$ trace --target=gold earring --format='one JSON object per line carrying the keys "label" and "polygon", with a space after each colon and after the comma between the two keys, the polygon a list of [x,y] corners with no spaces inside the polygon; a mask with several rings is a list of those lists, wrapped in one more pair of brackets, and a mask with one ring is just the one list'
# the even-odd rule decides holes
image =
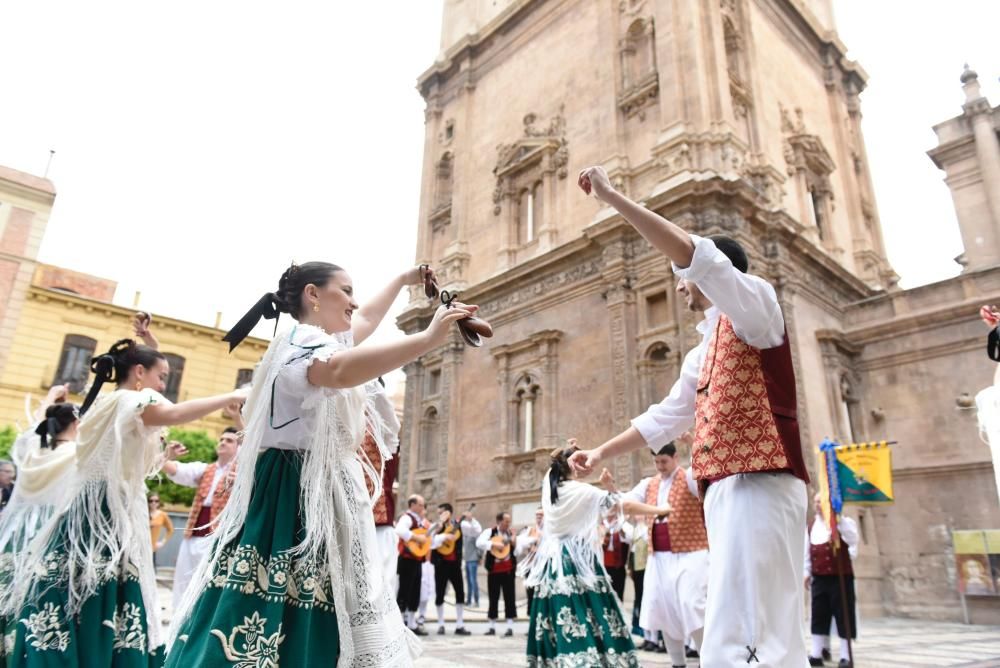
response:
{"label": "gold earring", "polygon": [[135,385],[135,391],[141,391],[142,387],[141,382],[139,381],[137,381]]}
{"label": "gold earring", "polygon": [[316,303],[315,305],[314,303],[313,310],[314,312],[318,312],[320,311],[320,307],[318,303]]}

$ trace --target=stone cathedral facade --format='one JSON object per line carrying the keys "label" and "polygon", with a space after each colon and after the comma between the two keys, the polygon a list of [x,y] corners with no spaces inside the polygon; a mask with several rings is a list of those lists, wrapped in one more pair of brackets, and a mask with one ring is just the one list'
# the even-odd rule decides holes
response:
{"label": "stone cathedral facade", "polygon": [[[1000,205],[994,210],[988,182],[1000,189],[1000,158],[995,173],[982,156],[996,155],[998,115],[985,100],[968,102],[961,116],[936,128],[942,143],[930,155],[946,173],[964,229],[983,229],[961,277],[903,292],[886,257],[861,128],[860,95],[867,77],[837,37],[829,0],[445,0],[440,58],[418,79],[426,105],[426,135],[416,257],[436,267],[443,287],[478,305],[497,333],[479,350],[454,340],[407,366],[400,495],[421,492],[432,502],[449,500],[462,510],[474,502],[484,522],[502,507],[527,520],[536,505],[550,450],[575,436],[584,447],[597,445],[629,425],[629,419],[666,395],[696,337],[694,315],[675,294],[670,265],[618,216],[576,188],[577,171],[590,164],[603,164],[620,190],[696,234],[726,233],[741,240],[751,253],[751,270],[775,284],[793,346],[803,444],[812,448],[828,435],[846,442],[895,438],[896,505],[851,511],[863,526],[859,591],[867,614],[903,614],[952,619],[960,615],[950,554],[950,529],[1000,527],[989,450],[979,439],[967,399],[991,381],[993,371],[981,350],[984,329],[975,316],[980,301],[1000,301]],[[623,488],[652,470],[651,456],[642,451],[610,464]],[[435,307],[417,290],[397,324],[408,333],[424,328]],[[980,618],[997,612],[985,603],[973,610]]]}

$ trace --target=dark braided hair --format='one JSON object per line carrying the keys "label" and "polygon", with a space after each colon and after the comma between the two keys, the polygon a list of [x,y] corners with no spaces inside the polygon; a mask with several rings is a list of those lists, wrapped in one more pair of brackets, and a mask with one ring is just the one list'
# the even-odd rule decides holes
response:
{"label": "dark braided hair", "polygon": [[305,287],[311,284],[320,287],[325,286],[335,273],[343,270],[339,266],[326,262],[313,261],[298,265],[293,264],[284,272],[279,280],[278,289],[274,294],[274,302],[280,312],[288,313],[298,321],[302,314],[302,297]]}
{"label": "dark braided hair", "polygon": [[108,352],[91,359],[91,370],[96,376],[80,411],[81,416],[88,410],[96,398],[102,385],[107,382],[123,383],[134,366],[141,365],[148,369],[153,367],[157,361],[165,359],[164,355],[158,351],[145,345],[137,344],[133,339],[121,339],[111,346]]}
{"label": "dark braided hair", "polygon": [[572,470],[569,464],[569,459],[579,448],[575,446],[571,446],[555,450],[551,455],[551,462],[549,475],[550,495],[551,504],[557,503],[558,499],[558,487],[560,483],[571,478]]}
{"label": "dark braided hair", "polygon": [[70,403],[56,403],[46,408],[45,419],[41,421],[34,431],[40,436],[41,447],[55,447],[54,441],[51,445],[48,440],[53,438],[68,428],[79,418],[79,411],[77,405]]}
{"label": "dark braided hair", "polygon": [[277,320],[281,313],[287,313],[299,321],[302,315],[302,297],[305,287],[311,284],[322,288],[341,268],[333,263],[314,261],[299,265],[293,264],[284,271],[279,279],[277,291],[265,293],[258,301],[232,328],[221,340],[230,343],[230,352],[241,343],[262,318],[276,320],[275,331],[277,330]]}

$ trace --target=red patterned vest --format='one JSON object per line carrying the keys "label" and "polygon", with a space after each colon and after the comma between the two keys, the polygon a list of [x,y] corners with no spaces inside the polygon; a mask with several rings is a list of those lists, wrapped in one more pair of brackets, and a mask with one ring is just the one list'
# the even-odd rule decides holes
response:
{"label": "red patterned vest", "polygon": [[[395,515],[395,499],[392,488],[397,476],[399,463],[398,454],[385,463],[382,480],[382,494],[374,503],[373,512],[376,526],[392,526]],[[362,448],[369,461],[378,468],[376,463],[382,458],[377,445],[371,434],[367,432],[362,444]],[[366,477],[365,482],[370,495],[374,490],[374,483]]]}
{"label": "red patterned vest", "polygon": [[236,474],[236,465],[235,460],[230,466],[230,470],[222,477],[216,487],[210,507],[205,508],[203,504],[210,490],[218,464],[214,462],[208,465],[200,480],[191,509],[184,534],[185,538],[210,535],[212,529],[207,525],[217,517],[227,503],[232,487],[228,482],[229,476]]}
{"label": "red patterned vest", "polygon": [[853,570],[847,544],[842,540],[835,557],[832,540],[820,545],[809,544],[810,553],[811,575],[840,575],[841,571],[845,575],[853,575]]}
{"label": "red patterned vest", "polygon": [[[428,557],[418,557],[412,553],[403,540],[399,537],[398,542],[398,551],[404,558],[421,561],[425,561],[430,556],[428,552]],[[429,529],[430,525],[429,521],[421,518],[414,513],[408,510],[404,515],[408,515],[411,519],[411,530],[420,528]]]}
{"label": "red patterned vest", "polygon": [[795,379],[787,333],[780,347],[757,349],[742,341],[736,334],[728,317],[722,315],[709,342],[697,385],[694,444],[692,450],[692,469],[695,478],[704,484],[736,474],[767,471],[789,471],[807,483],[809,479],[803,459],[797,420]]}
{"label": "red patterned vest", "polygon": [[[668,495],[668,503],[672,509],[667,523],[650,523],[649,541],[655,551],[670,551],[678,553],[706,550],[709,548],[702,505],[700,501],[690,493],[687,484],[686,471],[679,467],[674,475]],[[649,505],[658,506],[658,495],[662,479],[659,474],[650,479],[646,492],[645,502]],[[666,544],[656,533],[667,531]],[[658,550],[657,545],[665,546]]]}
{"label": "red patterned vest", "polygon": [[629,549],[628,545],[621,540],[621,531],[616,531],[605,536],[603,543],[604,565],[607,568],[623,568],[627,560]]}

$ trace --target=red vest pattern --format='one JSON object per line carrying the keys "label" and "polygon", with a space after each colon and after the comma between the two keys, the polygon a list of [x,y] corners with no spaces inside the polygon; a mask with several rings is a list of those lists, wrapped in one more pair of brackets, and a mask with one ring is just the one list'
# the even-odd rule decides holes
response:
{"label": "red vest pattern", "polygon": [[697,385],[694,444],[692,450],[692,466],[694,477],[701,482],[711,482],[736,474],[766,471],[789,471],[807,483],[809,479],[802,455],[797,419],[794,370],[787,335],[780,347],[758,350],[738,338],[728,317],[722,315],[709,343]]}
{"label": "red vest pattern", "polygon": [[847,544],[842,541],[835,557],[832,540],[820,545],[809,544],[810,553],[811,575],[840,575],[842,571],[844,575],[853,575],[853,570]]}
{"label": "red vest pattern", "polygon": [[201,478],[194,498],[184,534],[185,538],[210,535],[212,530],[208,528],[202,528],[215,519],[224,508],[228,500],[232,487],[227,481],[228,477],[236,473],[236,462],[231,462],[229,470],[220,480],[215,490],[209,512],[203,510],[204,501],[208,496],[218,465],[215,461],[207,466]]}
{"label": "red vest pattern", "polygon": [[621,540],[621,531],[615,531],[606,535],[603,542],[604,564],[605,568],[623,568],[627,560],[629,549],[628,545]]}
{"label": "red vest pattern", "polygon": [[[374,502],[373,511],[376,526],[392,526],[396,511],[392,487],[397,478],[399,462],[398,455],[385,462],[382,480],[382,495]],[[374,465],[380,460],[381,456],[377,445],[370,433],[366,433],[365,437],[362,443],[362,448],[369,461]],[[366,477],[365,482],[370,495],[374,490],[374,483]]]}
{"label": "red vest pattern", "polygon": [[[707,531],[705,527],[702,503],[689,492],[686,471],[679,467],[674,475],[668,495],[668,503],[672,509],[667,523],[650,523],[649,543],[654,546],[654,551],[691,552],[708,549]],[[645,502],[649,505],[657,506],[660,485],[662,481],[661,476],[657,475],[651,478],[647,486]],[[665,549],[658,549],[657,545],[663,546],[663,539],[657,540],[656,531],[664,531],[663,527],[668,527],[669,534],[666,540]]]}
{"label": "red vest pattern", "polygon": [[[428,530],[430,523],[426,520],[422,519],[417,515],[409,511],[403,515],[408,515],[411,519],[411,529],[423,528]],[[398,552],[405,558],[421,561],[427,560],[427,557],[420,558],[412,554],[401,537],[398,541]]]}

